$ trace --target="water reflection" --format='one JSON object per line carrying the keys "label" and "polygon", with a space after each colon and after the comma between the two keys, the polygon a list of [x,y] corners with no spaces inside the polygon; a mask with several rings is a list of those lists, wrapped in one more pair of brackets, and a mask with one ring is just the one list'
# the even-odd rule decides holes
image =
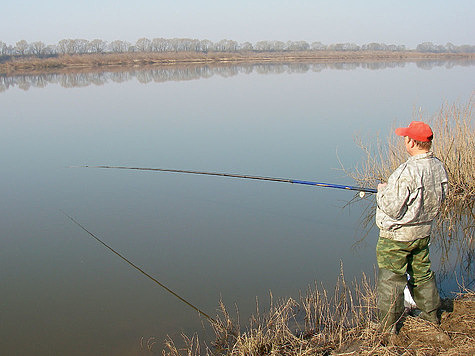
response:
{"label": "water reflection", "polygon": [[442,213],[434,232],[434,244],[440,256],[440,264],[439,273],[442,279],[451,279],[455,275],[463,278],[457,282],[464,287],[473,289],[475,264],[474,257],[475,259],[475,221],[474,208],[475,200],[468,201],[456,201],[454,206],[447,207]]}
{"label": "water reflection", "polygon": [[[437,220],[431,238],[431,248],[439,260],[437,264],[437,279],[439,284],[450,284],[444,288],[441,288],[442,292],[458,290],[458,286],[464,288],[473,289],[475,281],[475,221],[474,208],[475,200],[470,201],[461,201],[455,202],[455,205],[445,206]],[[363,241],[367,238],[375,225],[375,218],[376,204],[374,199],[363,199],[364,209],[364,213],[362,216],[361,224],[364,231],[363,238],[356,243],[355,247],[359,247]],[[350,204],[360,200],[356,197]]]}
{"label": "water reflection", "polygon": [[[44,73],[12,76],[0,75],[0,92],[16,87],[28,91],[31,87],[38,88],[43,88],[50,84],[57,84],[65,88],[85,87],[91,85],[103,85],[110,82],[120,83],[135,79],[141,83],[195,80],[205,78],[209,78],[215,75],[227,78],[242,74],[272,74],[295,73],[320,72],[326,70],[352,70],[357,69],[378,70],[392,68],[402,68],[412,62],[344,62],[322,63],[298,63],[276,64],[256,64],[187,66],[136,68],[122,69],[106,72],[89,69],[81,71],[58,73]],[[457,66],[468,66],[475,65],[475,60],[462,60],[442,61],[427,60],[414,62],[418,68],[428,70],[438,67],[451,68]]]}

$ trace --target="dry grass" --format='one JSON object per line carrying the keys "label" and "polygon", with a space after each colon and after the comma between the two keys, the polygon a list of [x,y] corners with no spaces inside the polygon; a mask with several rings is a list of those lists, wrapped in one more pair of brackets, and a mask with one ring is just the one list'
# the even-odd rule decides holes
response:
{"label": "dry grass", "polygon": [[407,316],[398,335],[381,334],[377,329],[375,321],[376,299],[374,284],[364,276],[361,281],[347,284],[342,273],[337,283],[332,297],[322,288],[316,284],[308,289],[297,301],[290,298],[275,303],[271,294],[269,309],[264,313],[260,312],[258,304],[256,314],[250,318],[248,325],[244,328],[239,325],[239,320],[231,318],[224,305],[220,303],[220,315],[216,318],[217,322],[213,326],[216,337],[212,347],[201,347],[197,336],[189,337],[183,335],[182,346],[178,347],[172,339],[166,340],[162,355],[174,356],[185,355],[189,356],[206,355],[257,355],[280,355],[289,356],[322,355],[471,355],[475,350],[475,295],[474,291],[464,290],[455,300],[444,304],[452,306],[449,312],[444,312],[440,326],[436,326],[418,318]]}
{"label": "dry grass", "polygon": [[[444,164],[448,172],[450,188],[448,196],[437,221],[439,235],[450,237],[462,232],[465,241],[473,250],[475,226],[474,222],[475,182],[475,129],[473,121],[473,97],[465,104],[445,104],[438,113],[432,117],[423,117],[422,113],[415,114],[413,119],[428,122],[434,131],[434,141],[433,150],[435,154]],[[357,144],[365,153],[366,159],[359,168],[352,172],[346,172],[361,185],[375,187],[380,182],[385,182],[393,171],[408,158],[401,138],[391,133],[387,142],[377,141],[375,145],[369,145],[358,139]],[[368,208],[364,221],[367,225],[373,223],[374,219],[375,205]]]}
{"label": "dry grass", "polygon": [[[375,297],[374,290],[369,281],[364,275],[361,284],[354,284],[352,289],[346,282],[342,272],[331,297],[323,287],[316,283],[301,294],[298,301],[291,298],[275,302],[271,294],[269,308],[265,313],[261,313],[257,302],[257,311],[249,320],[249,324],[244,328],[231,318],[224,304],[220,303],[220,312],[216,324],[212,325],[216,336],[213,346],[213,355],[315,355],[327,354],[332,350],[340,349],[356,337],[363,335],[368,338],[372,339],[373,332],[368,332],[368,325],[374,324],[375,312]],[[168,355],[180,355],[169,351]]]}
{"label": "dry grass", "polygon": [[[419,120],[429,122],[434,132],[434,143],[433,150],[436,156],[444,163],[449,175],[450,184],[449,205],[456,201],[464,201],[475,197],[475,172],[473,168],[475,163],[475,128],[473,122],[473,97],[464,105],[444,105],[434,117],[425,118],[421,113],[415,114],[413,120]],[[408,156],[401,139],[394,134],[390,134],[387,142],[377,141],[375,146],[365,144],[361,139],[357,139],[357,145],[365,152],[366,158],[361,167],[350,174],[360,185],[376,187],[380,181],[386,181],[391,173],[402,163],[407,160]]]}

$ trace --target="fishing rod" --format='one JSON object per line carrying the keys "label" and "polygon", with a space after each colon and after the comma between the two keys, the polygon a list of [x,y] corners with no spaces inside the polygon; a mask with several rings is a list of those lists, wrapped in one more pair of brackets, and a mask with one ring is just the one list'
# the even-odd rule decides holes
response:
{"label": "fishing rod", "polygon": [[79,167],[86,168],[93,168],[116,169],[148,171],[168,172],[175,173],[180,173],[202,175],[216,176],[237,178],[259,180],[306,185],[332,188],[359,191],[362,196],[366,193],[377,193],[376,189],[346,185],[316,182],[310,181],[285,178],[280,178],[237,174],[214,172],[207,172],[188,170],[169,169],[159,168],[128,167],[124,166],[107,166],[103,165],[95,166],[84,165]]}
{"label": "fishing rod", "polygon": [[72,217],[63,211],[61,212],[78,226],[92,237],[101,244],[130,265],[137,270],[160,286],[180,300],[195,310],[200,314],[207,318],[208,320],[214,324],[216,324],[216,321],[206,313],[201,310],[197,307],[191,303],[163,284],[155,278],[136,265],[104,242],[94,234],[87,229],[81,224]]}

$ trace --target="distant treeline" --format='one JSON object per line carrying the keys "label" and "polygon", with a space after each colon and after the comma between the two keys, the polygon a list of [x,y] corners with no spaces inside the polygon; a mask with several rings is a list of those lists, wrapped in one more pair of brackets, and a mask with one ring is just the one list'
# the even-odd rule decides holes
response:
{"label": "distant treeline", "polygon": [[[292,41],[260,41],[254,44],[247,42],[241,43],[231,40],[223,40],[216,42],[205,40],[182,38],[175,38],[171,39],[159,38],[150,39],[146,38],[140,38],[135,43],[119,40],[109,42],[98,39],[91,40],[79,39],[62,39],[56,44],[48,45],[40,41],[29,43],[23,39],[13,45],[9,45],[0,40],[0,56],[4,57],[15,56],[29,56],[46,57],[66,54],[109,53],[124,53],[137,52],[141,53],[156,52],[199,52],[203,53],[214,52],[229,52],[248,51],[271,52],[300,51],[384,51],[396,52],[408,51],[407,46],[381,43],[368,43],[361,46],[353,43],[340,43],[327,45],[320,42]],[[451,43],[444,45],[437,45],[430,42],[425,42],[418,45],[414,51],[429,53],[475,53],[475,45],[462,45],[458,46]]]}

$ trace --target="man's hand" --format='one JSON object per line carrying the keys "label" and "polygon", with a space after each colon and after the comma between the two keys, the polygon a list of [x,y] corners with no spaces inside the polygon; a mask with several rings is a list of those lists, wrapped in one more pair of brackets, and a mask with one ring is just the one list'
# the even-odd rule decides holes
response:
{"label": "man's hand", "polygon": [[379,191],[383,189],[387,186],[387,183],[379,183],[377,187],[378,192]]}

